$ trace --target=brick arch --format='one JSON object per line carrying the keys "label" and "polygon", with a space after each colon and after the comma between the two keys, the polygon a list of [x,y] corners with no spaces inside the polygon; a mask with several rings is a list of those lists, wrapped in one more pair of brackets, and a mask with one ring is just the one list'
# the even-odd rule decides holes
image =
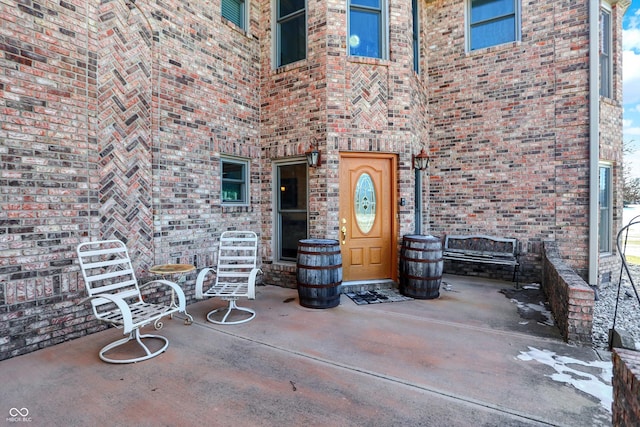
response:
{"label": "brick arch", "polygon": [[98,58],[97,82],[98,92],[98,132],[100,193],[99,208],[101,223],[100,238],[117,238],[126,242],[138,270],[142,267],[151,265],[153,261],[152,162],[152,32],[143,15],[133,3],[121,0],[106,0],[99,5]]}

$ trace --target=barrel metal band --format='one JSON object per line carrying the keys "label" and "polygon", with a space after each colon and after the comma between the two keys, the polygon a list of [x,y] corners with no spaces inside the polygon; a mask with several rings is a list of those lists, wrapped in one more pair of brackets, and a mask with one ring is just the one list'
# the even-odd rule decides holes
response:
{"label": "barrel metal band", "polygon": [[334,251],[320,252],[314,251],[310,251],[298,250],[299,255],[300,254],[311,255],[337,255],[341,253],[340,250]]}
{"label": "barrel metal band", "polygon": [[300,287],[307,288],[322,288],[335,287],[339,286],[342,282],[332,282],[334,283],[322,284],[299,284]]}
{"label": "barrel metal band", "polygon": [[407,274],[401,274],[401,276],[406,278],[418,280],[423,281],[439,280],[443,277],[440,276],[432,277],[416,276]]}
{"label": "barrel metal band", "polygon": [[400,257],[405,260],[421,262],[422,263],[428,263],[439,262],[443,260],[443,258],[429,259],[426,260],[417,258],[411,258],[404,256]]}
{"label": "barrel metal band", "polygon": [[313,270],[331,270],[339,268],[343,267],[342,266],[342,264],[333,265],[327,266],[311,266],[299,264],[297,264],[298,269],[299,268],[303,268]]}

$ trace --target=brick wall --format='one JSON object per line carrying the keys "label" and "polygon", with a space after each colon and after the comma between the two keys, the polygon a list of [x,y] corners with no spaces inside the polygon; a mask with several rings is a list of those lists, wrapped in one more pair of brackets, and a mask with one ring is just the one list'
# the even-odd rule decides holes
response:
{"label": "brick wall", "polygon": [[[273,229],[271,205],[272,195],[271,172],[274,161],[302,157],[312,141],[317,141],[323,158],[323,168],[309,169],[309,233],[310,237],[337,238],[339,225],[339,183],[338,164],[340,151],[397,153],[399,168],[397,201],[402,198],[408,201],[405,207],[400,207],[396,239],[401,242],[401,236],[414,231],[414,184],[413,171],[409,166],[411,155],[428,146],[427,129],[426,94],[418,77],[408,65],[412,65],[410,3],[390,3],[390,36],[391,59],[354,58],[347,55],[347,3],[340,1],[308,1],[308,55],[304,60],[279,68],[273,63],[273,47],[271,14],[266,13],[261,23],[261,139],[263,143],[263,203],[265,210],[263,234],[270,237]],[[267,280],[295,286],[295,263],[279,263],[273,266],[267,261],[264,269]],[[266,247],[267,259],[271,258],[271,247]],[[263,2],[263,9],[268,11],[270,2]]]}
{"label": "brick wall", "polygon": [[564,339],[569,342],[591,343],[592,339],[593,309],[595,302],[595,295],[593,289],[579,276],[567,264],[560,255],[557,241],[544,241],[543,277],[542,288],[548,300],[556,322]]}
{"label": "brick wall", "polygon": [[[613,86],[612,98],[600,97],[600,159],[610,165],[612,169],[614,187],[613,192],[613,223],[611,241],[611,254],[601,254],[599,261],[599,283],[608,277],[612,277],[612,280],[617,281],[616,273],[620,268],[620,261],[616,246],[616,233],[622,226],[623,186],[623,161],[622,142],[623,138],[622,129],[622,116],[620,112],[622,108],[622,76],[621,70],[614,67],[612,80]],[[623,11],[627,6],[622,7],[617,2],[612,8],[613,53],[613,63],[619,63],[622,59],[622,38],[620,33],[622,26]]]}
{"label": "brick wall", "polygon": [[615,426],[635,426],[640,425],[640,353],[636,351],[616,348],[612,351],[613,367],[613,378],[612,383],[613,387],[612,424]]}
{"label": "brick wall", "polygon": [[329,238],[327,211],[330,194],[335,194],[336,190],[332,190],[327,186],[325,173],[331,173],[326,164],[332,161],[326,142],[327,90],[326,59],[327,16],[326,1],[308,1],[307,59],[278,68],[274,62],[274,42],[272,38],[271,1],[263,1],[259,3],[264,12],[259,25],[260,51],[260,75],[261,119],[260,136],[263,147],[261,169],[262,192],[261,202],[264,207],[264,216],[261,224],[262,232],[265,237],[264,252],[266,262],[263,267],[264,279],[272,283],[295,288],[295,263],[273,263],[275,244],[272,239],[274,214],[272,204],[274,190],[272,177],[273,161],[297,159],[302,160],[311,143],[316,142],[325,166],[321,169],[309,169],[308,200],[309,237]]}
{"label": "brick wall", "polygon": [[87,322],[88,308],[75,306],[72,301],[80,295],[77,269],[73,265],[74,245],[99,225],[96,212],[98,200],[95,189],[96,159],[96,92],[97,42],[89,17],[96,15],[93,3],[53,2],[9,2],[1,4],[0,61],[0,155],[2,162],[0,185],[2,195],[0,215],[0,359],[46,347],[86,333],[96,327],[91,321]]}
{"label": "brick wall", "polygon": [[[347,3],[339,0],[308,1],[308,59],[277,69],[274,65],[270,0],[251,2],[247,32],[219,17],[220,2],[104,0],[98,3],[6,0],[0,7],[0,109],[0,154],[3,164],[0,177],[0,337],[0,356],[1,360],[103,328],[92,320],[87,307],[72,305],[84,294],[73,251],[81,240],[116,237],[127,241],[140,279],[147,280],[149,265],[168,262],[190,262],[201,268],[212,263],[212,251],[222,230],[244,227],[259,232],[265,282],[291,287],[296,276],[294,263],[273,264],[273,162],[302,158],[314,137],[323,155],[323,167],[309,170],[310,237],[337,237],[339,224],[339,152],[377,152],[397,155],[396,198],[407,202],[398,208],[396,240],[414,231],[414,176],[410,156],[425,146],[431,157],[430,171],[423,175],[424,232],[435,234],[473,232],[517,237],[523,244],[522,275],[533,280],[542,277],[542,240],[556,238],[564,259],[582,275],[587,263],[588,164],[587,1],[523,2],[523,41],[467,54],[464,48],[464,9],[458,0],[431,0],[421,3],[421,73],[414,74],[410,2],[389,1],[389,58],[382,60],[347,57]],[[250,160],[249,203],[245,206],[224,206],[221,202],[221,155]],[[619,161],[615,137],[605,136],[600,147],[608,160]],[[620,115],[618,103],[603,108],[603,120]],[[193,275],[185,283],[186,296],[193,301]],[[603,132],[617,131],[617,121]]]}
{"label": "brick wall", "polygon": [[[255,35],[257,23],[254,18],[247,33],[220,18],[220,3],[175,1],[156,3],[110,0],[95,6],[90,2],[4,2],[0,9],[3,24],[0,36],[0,106],[4,112],[0,128],[0,154],[2,158],[0,226],[0,337],[0,359],[18,355],[104,328],[93,320],[87,305],[74,305],[85,293],[75,259],[75,246],[86,239],[119,238],[127,242],[139,279],[149,280],[148,267],[161,262],[189,262],[201,267],[212,263],[211,251],[222,229],[247,228],[260,231],[261,207],[260,201],[259,94],[259,47]],[[222,207],[220,197],[220,155],[250,159],[250,204],[238,207]],[[189,276],[184,290],[192,300],[194,277]],[[259,17],[258,4],[251,4],[253,18]]]}
{"label": "brick wall", "polygon": [[588,42],[587,38],[588,2],[522,2],[522,41],[473,52],[465,52],[464,9],[456,0],[427,1],[426,13],[428,84],[432,162],[430,185],[430,223],[436,234],[458,234],[479,233],[518,238],[522,243],[522,273],[525,280],[541,280],[541,241],[552,236],[559,241],[561,251],[571,266],[582,272],[587,267],[588,187],[584,184],[589,177],[588,146]]}

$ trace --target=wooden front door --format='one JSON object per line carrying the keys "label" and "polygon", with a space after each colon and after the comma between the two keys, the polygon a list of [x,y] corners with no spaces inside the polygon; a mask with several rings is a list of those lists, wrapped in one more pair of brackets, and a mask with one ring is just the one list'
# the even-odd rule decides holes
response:
{"label": "wooden front door", "polygon": [[344,281],[380,279],[397,279],[396,263],[397,259],[396,238],[396,205],[395,201],[396,187],[396,157],[390,154],[356,153],[342,153],[340,159],[340,226],[339,239],[341,244]]}

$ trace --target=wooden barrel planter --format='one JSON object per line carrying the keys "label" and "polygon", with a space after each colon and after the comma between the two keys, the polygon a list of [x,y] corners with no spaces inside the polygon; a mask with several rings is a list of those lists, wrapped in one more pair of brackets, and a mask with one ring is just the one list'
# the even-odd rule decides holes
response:
{"label": "wooden barrel planter", "polygon": [[312,308],[331,308],[340,304],[340,286],[342,282],[342,259],[338,240],[326,239],[303,239],[298,242],[297,259],[297,286],[300,304],[305,307]]}
{"label": "wooden barrel planter", "polygon": [[403,295],[419,299],[431,299],[438,298],[441,282],[443,270],[442,243],[440,239],[433,236],[415,235],[408,235],[403,237],[400,260],[400,291]]}

